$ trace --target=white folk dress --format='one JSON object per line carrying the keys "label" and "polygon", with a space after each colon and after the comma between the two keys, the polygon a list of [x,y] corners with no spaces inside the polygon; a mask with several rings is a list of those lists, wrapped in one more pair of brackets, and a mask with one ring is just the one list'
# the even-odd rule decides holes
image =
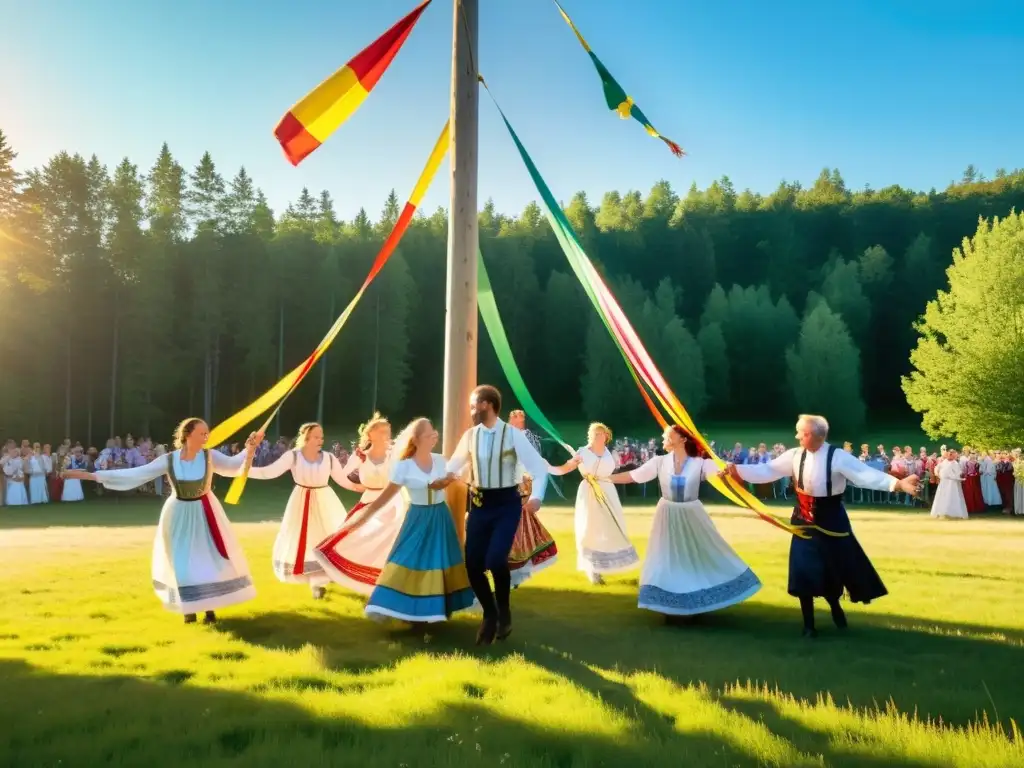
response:
{"label": "white folk dress", "polygon": [[232,457],[211,450],[199,452],[191,461],[184,461],[177,450],[140,467],[96,472],[97,481],[110,490],[127,491],[166,475],[174,491],[163,505],[155,536],[152,563],[152,580],[154,591],[167,609],[182,614],[190,614],[223,608],[253,599],[256,593],[246,560],[220,503],[211,490],[212,474],[233,478],[241,473],[246,457],[244,452]]}
{"label": "white folk dress", "polygon": [[963,480],[962,469],[960,463],[955,461],[944,461],[939,463],[937,470],[939,481],[938,487],[932,504],[931,517],[938,518],[967,519],[969,517],[962,486]]}
{"label": "white folk dress", "polygon": [[[84,500],[84,492],[81,480],[65,478],[63,482],[61,502],[76,502]],[[66,464],[65,469],[84,471],[87,470],[87,463],[84,457],[76,457],[72,455],[65,459]]]}
{"label": "white folk dress", "polygon": [[330,579],[314,555],[316,546],[345,521],[345,508],[335,491],[328,486],[331,479],[346,488],[352,485],[343,474],[342,463],[332,454],[322,451],[317,462],[309,462],[299,450],[292,450],[285,453],[270,465],[250,468],[249,477],[259,480],[275,479],[290,471],[296,484],[287,503],[273,548],[272,558],[273,570],[278,580],[287,583],[304,583],[314,587],[326,585]]}
{"label": "white folk dress", "polygon": [[[364,596],[371,594],[394,546],[409,505],[404,494],[399,494],[359,528],[351,533],[346,532],[340,522],[325,538],[317,541],[312,555],[331,581]],[[389,484],[393,464],[390,456],[378,465],[367,456],[353,454],[341,472],[345,479],[358,470],[359,482],[366,489],[359,501],[347,514],[346,519],[374,501]]]}
{"label": "white folk dress", "polygon": [[[616,487],[608,480],[617,465],[616,454],[607,447],[600,457],[587,447],[581,447],[576,454],[581,460],[578,470],[584,478],[578,488],[575,506],[575,530],[577,550],[577,568],[592,578],[598,574],[608,574],[632,570],[640,560],[637,551],[627,536],[625,519]],[[595,490],[595,483],[600,492]]]}
{"label": "white folk dress", "polygon": [[713,460],[687,457],[679,474],[675,474],[674,456],[670,454],[654,457],[629,474],[637,484],[659,480],[661,496],[657,505],[641,576],[638,607],[668,615],[694,615],[718,610],[743,602],[761,589],[761,581],[722,537],[698,497],[701,482],[719,471]]}
{"label": "white folk dress", "polygon": [[29,504],[29,499],[24,480],[25,476],[22,457],[9,459],[3,466],[6,479],[5,492],[5,506],[20,506]]}
{"label": "white folk dress", "polygon": [[1002,500],[996,478],[996,470],[995,463],[989,456],[981,459],[979,468],[981,477],[981,487],[983,499],[986,506],[991,507],[1002,507]]}
{"label": "white folk dress", "polygon": [[48,502],[48,493],[46,475],[43,462],[41,457],[33,454],[24,462],[26,474],[29,476],[29,503],[34,505],[37,504],[44,504]]}

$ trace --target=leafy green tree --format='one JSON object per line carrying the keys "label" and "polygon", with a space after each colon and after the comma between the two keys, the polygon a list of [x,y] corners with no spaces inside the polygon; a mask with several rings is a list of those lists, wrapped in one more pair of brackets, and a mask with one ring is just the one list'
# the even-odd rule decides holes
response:
{"label": "leafy green tree", "polygon": [[914,370],[901,380],[910,406],[922,415],[922,426],[931,437],[949,436],[973,445],[1000,447],[1024,443],[1024,399],[1021,395],[1021,373],[1024,369],[1024,320],[1020,317],[1024,301],[1024,213],[1011,212],[1006,218],[979,222],[975,235],[953,253],[953,265],[947,270],[948,288],[939,291],[916,326],[919,338],[909,357]]}

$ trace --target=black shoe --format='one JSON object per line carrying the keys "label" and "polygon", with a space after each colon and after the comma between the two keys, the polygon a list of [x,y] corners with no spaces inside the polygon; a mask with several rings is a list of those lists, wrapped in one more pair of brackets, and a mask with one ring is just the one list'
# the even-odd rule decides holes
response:
{"label": "black shoe", "polygon": [[485,618],[481,624],[477,634],[476,645],[488,645],[492,644],[495,638],[497,626],[494,619]]}
{"label": "black shoe", "polygon": [[203,624],[208,625],[216,623],[217,619],[214,611],[206,611],[203,620]]}
{"label": "black shoe", "polygon": [[497,625],[496,634],[496,640],[503,641],[509,637],[512,632],[513,627],[512,626],[511,618],[504,621],[500,621]]}
{"label": "black shoe", "polygon": [[811,627],[805,627],[802,634],[803,638],[812,639],[817,638],[817,632],[815,628]]}
{"label": "black shoe", "polygon": [[196,614],[193,613],[184,615],[184,623],[189,624],[196,623],[197,619]]}
{"label": "black shoe", "polygon": [[325,587],[319,586],[313,588],[312,593],[313,599],[319,600],[324,598],[326,593]]}

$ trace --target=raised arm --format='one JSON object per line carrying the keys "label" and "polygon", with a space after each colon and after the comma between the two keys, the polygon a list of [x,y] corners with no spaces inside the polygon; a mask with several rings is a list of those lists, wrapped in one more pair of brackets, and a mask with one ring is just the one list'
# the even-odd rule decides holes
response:
{"label": "raised arm", "polygon": [[448,461],[446,467],[448,473],[456,476],[460,476],[471,460],[470,451],[470,435],[472,430],[467,430],[463,435],[451,457]]}
{"label": "raised arm", "polygon": [[735,464],[731,465],[743,481],[754,484],[764,484],[771,483],[793,474],[793,457],[797,449],[793,448],[764,464]]}
{"label": "raised arm", "polygon": [[833,469],[841,474],[850,482],[861,489],[888,492],[894,492],[900,483],[899,479],[868,466],[844,451],[836,450],[833,456]]}
{"label": "raised arm", "polygon": [[247,458],[247,452],[241,452],[234,456],[228,456],[216,450],[211,450],[210,452],[213,470],[215,474],[225,477],[236,477],[241,475]]}
{"label": "raised arm", "polygon": [[548,478],[548,465],[537,450],[521,430],[513,429],[513,446],[518,458],[532,478],[532,490],[531,499],[539,502],[543,500]]}
{"label": "raised arm", "polygon": [[104,488],[115,491],[126,491],[134,489],[166,474],[168,463],[167,456],[162,456],[143,466],[116,470],[105,470],[92,473],[77,471],[69,472],[65,474],[72,479],[82,479],[93,480],[101,484]]}
{"label": "raised arm", "polygon": [[349,477],[359,466],[360,460],[354,453],[349,459],[344,466],[341,463],[333,454],[327,453],[327,458],[330,463],[330,475],[332,480],[341,487],[354,492],[361,493],[365,492],[365,487],[360,484],[353,483]]}
{"label": "raised arm", "polygon": [[281,455],[276,461],[269,465],[261,467],[254,466],[250,468],[249,475],[250,479],[265,480],[269,480],[279,478],[294,467],[295,461],[295,451],[290,450]]}
{"label": "raised arm", "polygon": [[626,484],[633,483],[644,484],[657,479],[662,456],[654,456],[642,465],[633,470],[627,472],[613,473],[608,480],[614,484]]}
{"label": "raised arm", "polygon": [[563,476],[574,470],[580,465],[581,460],[577,453],[563,464],[558,466],[552,466],[548,463],[548,474],[552,476]]}

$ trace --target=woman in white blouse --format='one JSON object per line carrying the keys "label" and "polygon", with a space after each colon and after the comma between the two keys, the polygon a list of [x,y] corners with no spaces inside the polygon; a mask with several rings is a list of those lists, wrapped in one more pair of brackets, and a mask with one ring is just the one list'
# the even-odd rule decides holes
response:
{"label": "woman in white blouse", "polygon": [[[355,531],[350,531],[344,526],[331,528],[326,538],[317,539],[312,555],[321,566],[329,579],[341,586],[366,596],[370,595],[394,545],[408,504],[402,495],[396,495],[387,506],[373,516],[372,520]],[[358,473],[359,484],[344,486],[363,494],[348,514],[349,518],[378,498],[388,484],[392,467],[391,425],[387,419],[376,412],[369,421],[360,427],[358,446],[341,472],[346,479],[354,473]]]}
{"label": "woman in white blouse", "polygon": [[578,488],[575,506],[575,532],[577,551],[577,569],[585,573],[594,585],[604,584],[602,575],[632,570],[639,561],[639,557],[627,534],[625,519],[617,491],[612,483],[613,472],[618,465],[618,456],[610,447],[612,431],[602,423],[592,423],[588,430],[588,444],[579,449],[575,457],[562,466],[550,468],[551,475],[562,475],[576,468],[584,478]]}
{"label": "woman in white blouse", "polygon": [[321,599],[330,580],[323,567],[315,557],[316,545],[342,524],[345,518],[345,507],[329,485],[330,480],[349,490],[362,490],[345,475],[341,462],[332,454],[323,451],[324,435],[321,425],[307,422],[299,428],[294,449],[286,452],[273,463],[263,467],[251,467],[249,477],[260,480],[276,479],[290,470],[295,484],[285,509],[280,528],[273,547],[272,561],[275,575],[281,582],[309,584],[315,599]]}
{"label": "woman in white blouse", "polygon": [[390,617],[414,623],[444,622],[455,612],[473,607],[474,599],[465,566],[463,553],[445,497],[444,489],[450,482],[444,457],[432,452],[439,436],[429,420],[420,417],[409,424],[396,441],[390,481],[379,497],[351,518],[342,533],[356,531],[403,490],[410,504],[393,548],[370,596],[366,608],[367,616],[383,618]]}
{"label": "woman in white blouse", "polygon": [[698,497],[701,483],[720,471],[713,460],[700,457],[697,445],[680,426],[666,428],[663,437],[663,447],[667,453],[653,458],[632,472],[613,475],[610,482],[622,484],[659,481],[661,496],[657,505],[641,577],[638,607],[664,614],[668,617],[696,615],[722,609],[744,601],[760,590],[761,581],[721,536]]}
{"label": "woman in white blouse", "polygon": [[205,448],[210,429],[203,420],[194,417],[182,421],[175,432],[174,443],[176,450],[143,466],[90,473],[73,469],[66,472],[67,478],[94,481],[113,491],[129,491],[166,474],[173,492],[163,505],[154,541],[152,565],[152,584],[157,596],[168,610],[184,614],[185,623],[195,623],[198,612],[205,612],[204,624],[216,622],[215,610],[253,599],[256,594],[246,559],[220,503],[212,491],[213,474],[230,477],[238,476],[262,437],[262,433],[250,434],[245,451],[231,457]]}
{"label": "woman in white blouse", "polygon": [[955,451],[951,451],[937,466],[937,473],[939,480],[938,487],[934,498],[930,515],[935,518],[969,519],[968,512],[962,485],[963,481],[963,473]]}
{"label": "woman in white blouse", "polygon": [[5,488],[5,506],[20,506],[29,504],[29,498],[25,483],[24,461],[21,456],[20,448],[15,447],[10,448],[6,461],[3,465],[3,471],[6,479]]}

